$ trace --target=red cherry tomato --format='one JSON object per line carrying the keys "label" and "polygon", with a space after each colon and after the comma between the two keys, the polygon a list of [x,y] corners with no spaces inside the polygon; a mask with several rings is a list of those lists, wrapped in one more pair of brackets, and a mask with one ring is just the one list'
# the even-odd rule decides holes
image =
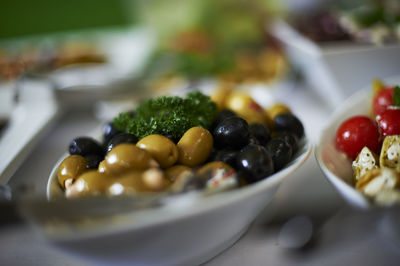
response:
{"label": "red cherry tomato", "polygon": [[339,150],[345,153],[349,157],[354,160],[363,147],[366,146],[374,152],[378,153],[380,149],[380,135],[379,130],[377,124],[373,120],[366,116],[359,115],[350,118],[343,122],[336,132],[336,144]]}
{"label": "red cherry tomato", "polygon": [[389,106],[393,105],[393,101],[394,89],[393,87],[387,87],[377,93],[373,99],[372,106],[374,117],[384,112],[387,108]]}
{"label": "red cherry tomato", "polygon": [[400,109],[388,109],[379,115],[377,117],[378,124],[381,131],[382,136],[395,135],[400,135]]}

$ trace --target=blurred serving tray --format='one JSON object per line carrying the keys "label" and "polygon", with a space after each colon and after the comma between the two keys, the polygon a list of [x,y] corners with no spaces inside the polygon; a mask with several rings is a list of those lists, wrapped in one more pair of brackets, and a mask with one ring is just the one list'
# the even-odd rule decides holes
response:
{"label": "blurred serving tray", "polygon": [[10,99],[5,97],[0,99],[0,104],[9,105],[11,109],[8,124],[4,131],[0,137],[0,184],[6,184],[22,162],[23,162],[35,145],[55,119],[59,111],[58,105],[53,95],[53,90],[48,82],[40,81],[26,81],[19,83],[19,100],[17,104],[13,105],[10,104]]}

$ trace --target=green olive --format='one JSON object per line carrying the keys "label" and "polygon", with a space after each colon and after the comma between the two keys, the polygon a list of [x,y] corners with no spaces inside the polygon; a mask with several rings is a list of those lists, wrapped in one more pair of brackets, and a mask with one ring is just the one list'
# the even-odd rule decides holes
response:
{"label": "green olive", "polygon": [[256,102],[254,100],[250,95],[244,92],[240,91],[235,91],[230,94],[227,98],[225,103],[227,108],[233,111],[248,122],[248,124],[257,123],[265,123],[264,111],[260,105]]}
{"label": "green olive", "polygon": [[223,170],[227,172],[232,171],[234,171],[234,169],[229,165],[221,161],[213,161],[215,162],[210,162],[206,164],[196,171],[196,176],[205,177],[211,177],[219,170]]}
{"label": "green olive", "polygon": [[210,162],[206,164],[196,171],[195,177],[205,182],[206,189],[210,193],[223,190],[231,189],[238,186],[239,184],[235,170],[229,165],[223,162],[219,161],[213,161],[215,162]]}
{"label": "green olive", "polygon": [[176,145],[168,138],[164,136],[157,134],[152,134],[141,139],[136,145],[140,148],[145,150],[149,152],[154,159],[159,163],[162,168],[166,168],[171,166],[177,161],[178,157],[178,151]]}
{"label": "green olive", "polygon": [[165,179],[161,170],[154,168],[145,171],[133,170],[129,171],[115,179],[114,180],[107,189],[108,194],[115,196],[125,194],[132,194],[153,192],[160,191],[164,189],[168,184],[166,179]]}
{"label": "green olive", "polygon": [[142,177],[143,171],[139,170],[131,170],[114,179],[113,181],[107,189],[107,193],[113,196],[116,196],[124,194],[134,194],[140,192],[145,192],[148,190],[142,179]]}
{"label": "green olive", "polygon": [[99,195],[104,193],[109,185],[114,179],[107,175],[103,173],[99,173],[98,171],[94,170],[89,170],[81,175],[80,177],[76,179],[72,185],[66,189],[66,198],[73,198],[82,196],[95,195]]}
{"label": "green olive", "polygon": [[286,105],[282,103],[275,103],[266,110],[267,113],[272,120],[277,116],[284,113],[291,113],[291,112],[290,108]]}
{"label": "green olive", "polygon": [[146,186],[152,191],[162,191],[170,182],[165,178],[164,174],[161,170],[156,168],[152,168],[145,171],[142,176],[142,179]]}
{"label": "green olive", "polygon": [[106,169],[107,162],[106,160],[102,160],[99,164],[98,168],[98,172],[102,173],[106,173],[107,171],[107,167]]}
{"label": "green olive", "polygon": [[73,183],[73,181],[86,171],[87,171],[87,161],[83,156],[77,155],[70,155],[63,160],[59,166],[58,169],[57,175],[59,183],[63,189],[64,189]]}
{"label": "green olive", "polygon": [[210,154],[213,146],[213,139],[211,133],[207,130],[201,127],[193,127],[186,131],[179,141],[177,145],[178,151],[178,163],[191,167],[198,166],[206,161]]}
{"label": "green olive", "polygon": [[157,167],[158,164],[147,151],[141,149],[134,144],[123,143],[118,145],[111,150],[107,155],[105,159],[106,161],[105,168],[108,174],[118,175],[128,170],[144,170],[153,167]]}
{"label": "green olive", "polygon": [[184,165],[175,165],[165,170],[165,174],[166,178],[172,182],[173,182],[181,175],[187,173],[189,173],[193,170],[189,167]]}

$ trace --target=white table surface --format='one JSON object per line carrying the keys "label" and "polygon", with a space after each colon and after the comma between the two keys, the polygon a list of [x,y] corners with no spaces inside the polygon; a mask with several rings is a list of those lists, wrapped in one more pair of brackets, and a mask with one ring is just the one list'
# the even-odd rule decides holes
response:
{"label": "white table surface", "polygon": [[[209,261],[205,265],[340,265],[399,265],[400,253],[400,242],[392,243],[381,233],[382,221],[380,216],[355,211],[345,205],[342,200],[326,180],[318,167],[313,154],[309,159],[296,173],[282,183],[272,203],[266,208],[273,208],[274,216],[260,215],[241,239],[225,251]],[[85,135],[99,124],[91,111],[75,109],[67,112],[49,131],[39,142],[27,159],[13,176],[9,184],[14,189],[25,183],[35,194],[44,195],[49,173],[56,162],[66,150],[73,137]],[[0,265],[39,265],[43,266],[64,265],[93,265],[53,246],[26,226],[12,226],[0,229]],[[330,111],[307,89],[300,87],[286,88],[274,95],[276,99],[286,101],[304,123],[307,134],[312,142],[316,141],[320,127],[329,115]],[[297,250],[282,248],[278,240],[280,230],[285,222],[296,215],[309,215],[322,225],[315,228],[315,240],[305,248]]]}

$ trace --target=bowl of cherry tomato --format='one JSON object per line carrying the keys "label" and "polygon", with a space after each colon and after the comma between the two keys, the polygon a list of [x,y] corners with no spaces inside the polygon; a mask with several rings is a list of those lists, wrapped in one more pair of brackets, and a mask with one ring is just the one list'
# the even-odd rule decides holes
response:
{"label": "bowl of cherry tomato", "polygon": [[358,208],[367,209],[376,206],[389,206],[400,202],[400,87],[396,86],[400,83],[400,76],[384,82],[378,80],[372,81],[372,87],[359,91],[343,102],[341,106],[336,109],[328,121],[321,134],[315,150],[315,156],[322,170],[327,178],[349,204]]}

